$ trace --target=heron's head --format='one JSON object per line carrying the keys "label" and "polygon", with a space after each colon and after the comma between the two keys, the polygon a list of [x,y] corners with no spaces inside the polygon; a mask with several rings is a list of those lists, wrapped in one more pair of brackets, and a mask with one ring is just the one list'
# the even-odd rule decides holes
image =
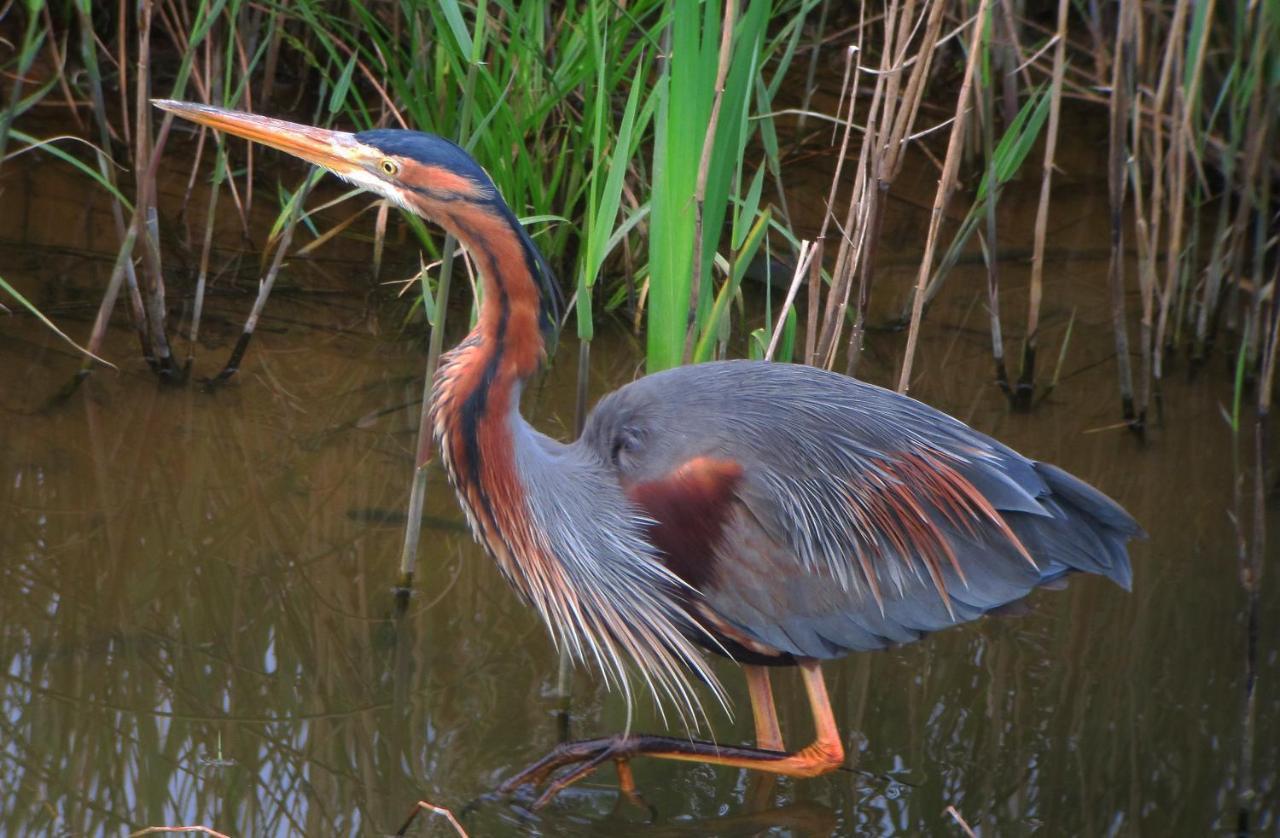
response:
{"label": "heron's head", "polygon": [[477,216],[500,216],[522,241],[536,265],[534,272],[542,294],[544,309],[544,331],[553,331],[561,307],[560,292],[543,258],[498,192],[488,174],[464,149],[444,138],[424,132],[396,129],[376,129],[354,133],[320,128],[207,105],[169,100],[152,100],[155,106],[191,121],[286,152],[321,167],[358,186],[453,231]]}
{"label": "heron's head", "polygon": [[439,136],[411,130],[381,129],[354,133],[325,129],[207,105],[169,100],[152,100],[157,107],[197,123],[289,153],[321,167],[362,188],[434,220],[461,205],[474,204],[486,207],[501,199],[485,170],[459,146]]}

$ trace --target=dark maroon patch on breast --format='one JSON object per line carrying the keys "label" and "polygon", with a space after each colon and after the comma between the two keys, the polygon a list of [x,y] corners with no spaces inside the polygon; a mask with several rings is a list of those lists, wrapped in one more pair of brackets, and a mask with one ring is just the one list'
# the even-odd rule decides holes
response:
{"label": "dark maroon patch on breast", "polygon": [[743,473],[742,466],[732,460],[698,457],[687,462],[663,478],[634,484],[627,493],[656,523],[649,528],[650,542],[665,554],[667,566],[695,589],[702,589],[714,578],[716,553],[724,525],[733,509],[733,492]]}

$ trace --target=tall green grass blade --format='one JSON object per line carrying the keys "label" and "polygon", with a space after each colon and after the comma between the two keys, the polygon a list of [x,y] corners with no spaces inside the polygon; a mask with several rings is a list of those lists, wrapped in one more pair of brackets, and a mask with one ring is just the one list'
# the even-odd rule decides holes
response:
{"label": "tall green grass blade", "polygon": [[105,152],[83,138],[72,136],[64,136],[52,137],[40,140],[14,128],[11,133],[14,138],[28,145],[4,157],[6,161],[29,151],[40,149],[76,168],[104,189],[123,205],[128,212],[133,212],[133,206],[105,175],[72,155],[58,148],[54,143],[61,140],[69,140],[87,145],[105,156]]}
{"label": "tall green grass blade", "polygon": [[347,94],[350,89],[353,75],[356,65],[357,56],[353,53],[340,76],[334,86],[329,102],[329,112],[333,114],[342,110],[346,102]]}
{"label": "tall green grass blade", "polygon": [[43,324],[55,333],[64,341],[86,356],[116,370],[115,365],[82,347],[64,332],[2,277],[0,277],[0,289],[9,295]]}

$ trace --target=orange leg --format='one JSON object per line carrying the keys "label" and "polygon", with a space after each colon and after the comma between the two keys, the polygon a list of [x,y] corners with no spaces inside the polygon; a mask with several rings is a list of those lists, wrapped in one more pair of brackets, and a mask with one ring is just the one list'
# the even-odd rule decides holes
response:
{"label": "orange leg", "polygon": [[[806,659],[799,664],[815,721],[816,737],[812,744],[796,752],[759,748],[724,746],[711,742],[647,735],[625,735],[563,743],[538,762],[530,766],[502,785],[504,794],[524,785],[540,786],[561,768],[571,767],[552,781],[533,806],[541,807],[562,790],[591,772],[608,760],[623,761],[642,755],[665,759],[698,762],[758,770],[786,776],[813,777],[833,771],[843,763],[844,753],[818,662]],[[748,674],[758,734],[764,742],[775,736],[781,742],[767,679]]]}
{"label": "orange leg", "polygon": [[769,668],[763,666],[745,665],[744,667],[752,707],[756,737],[756,746],[761,749],[777,751],[785,750],[772,693]]}

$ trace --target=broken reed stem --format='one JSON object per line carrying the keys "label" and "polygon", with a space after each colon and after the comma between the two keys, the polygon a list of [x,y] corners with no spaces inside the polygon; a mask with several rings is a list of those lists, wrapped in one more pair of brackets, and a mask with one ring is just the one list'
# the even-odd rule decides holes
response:
{"label": "broken reed stem", "polygon": [[157,826],[145,828],[131,833],[129,838],[139,838],[146,835],[161,833],[201,833],[216,838],[230,838],[225,834],[217,831],[209,827],[200,825],[192,826]]}
{"label": "broken reed stem", "polygon": [[908,392],[915,351],[918,343],[926,287],[931,271],[942,219],[956,184],[973,82],[988,6],[988,0],[980,0],[978,11],[970,23],[972,30],[963,79],[957,101],[941,178],[938,184],[931,213],[928,233],[914,294],[907,342],[897,388],[898,393]]}
{"label": "broken reed stem", "polygon": [[949,815],[963,831],[968,838],[977,838],[975,833],[968,823],[953,805],[948,805],[943,813]]}
{"label": "broken reed stem", "polygon": [[258,293],[250,313],[246,319],[240,336],[222,371],[214,379],[215,383],[227,380],[237,372],[255,330],[258,321],[274,286],[275,281],[291,243],[297,225],[303,214],[302,208],[306,198],[322,170],[314,167],[304,180],[297,194],[293,196],[293,205],[289,210],[289,216],[280,235],[269,269],[260,281]]}
{"label": "broken reed stem", "polygon": [[820,261],[814,258],[814,252],[817,248],[808,240],[803,240],[801,245],[793,278],[771,334],[770,341],[764,354],[764,360],[771,360],[778,344],[786,318],[787,313],[793,304],[801,282],[811,265],[816,265],[815,270],[820,271]]}
{"label": "broken reed stem", "polygon": [[1033,401],[1035,381],[1035,367],[1038,338],[1040,308],[1043,296],[1044,257],[1053,171],[1060,118],[1062,92],[1064,82],[1068,11],[1070,7],[1070,0],[1059,0],[1057,23],[1057,38],[1054,51],[1050,107],[1042,168],[1042,178],[1035,223],[1027,318],[1019,378],[1013,400],[1014,407],[1025,410],[1030,409]]}
{"label": "broken reed stem", "polygon": [[420,813],[425,812],[443,817],[461,838],[468,838],[468,834],[448,808],[435,805],[425,800],[419,800],[414,806],[407,819],[397,831],[395,836],[404,836],[409,828]]}
{"label": "broken reed stem", "polygon": [[691,362],[697,337],[698,311],[701,299],[703,247],[703,213],[707,183],[721,106],[732,53],[732,38],[738,10],[737,0],[726,0],[723,18],[716,79],[711,111],[701,152],[694,199],[695,228],[691,275],[683,363],[687,364]]}
{"label": "broken reed stem", "polygon": [[1113,70],[1110,115],[1108,178],[1111,253],[1109,276],[1113,328],[1114,332],[1122,410],[1125,421],[1135,428],[1139,427],[1134,409],[1133,386],[1125,308],[1123,232],[1123,217],[1127,178],[1128,151],[1125,138],[1132,88],[1135,56],[1133,34],[1135,6],[1122,5],[1117,24],[1117,38],[1120,54],[1111,66]]}
{"label": "broken reed stem", "polygon": [[[413,476],[411,484],[404,541],[402,547],[397,595],[400,602],[406,603],[412,587],[430,464],[432,459],[433,439],[430,415],[435,376],[443,345],[447,307],[457,244],[452,235],[446,235],[443,243],[439,276],[435,297],[435,316],[430,325],[427,365],[424,373],[423,392]],[[425,273],[420,281],[427,282]]]}

